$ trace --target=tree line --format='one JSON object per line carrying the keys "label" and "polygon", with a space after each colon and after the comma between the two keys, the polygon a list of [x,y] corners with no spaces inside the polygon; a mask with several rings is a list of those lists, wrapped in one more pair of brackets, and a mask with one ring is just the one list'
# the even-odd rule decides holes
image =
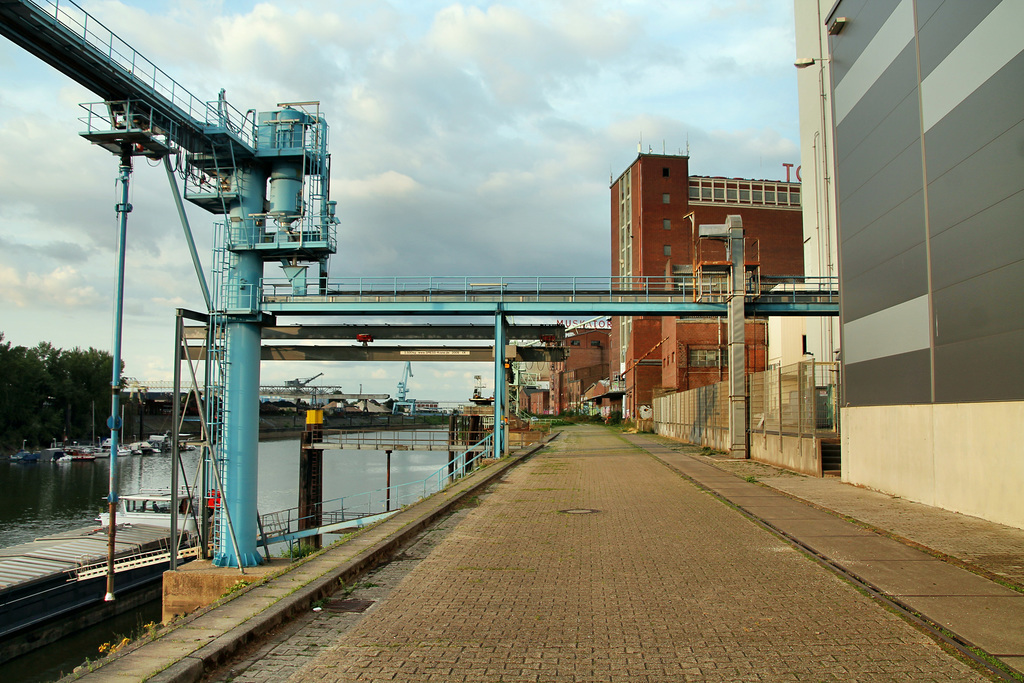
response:
{"label": "tree line", "polygon": [[113,361],[111,353],[91,348],[59,349],[44,341],[34,347],[14,346],[0,332],[0,453],[8,454],[21,447],[23,442],[30,450],[48,446],[52,441],[88,441],[94,433],[99,437],[108,431],[106,423],[110,408],[111,384]]}

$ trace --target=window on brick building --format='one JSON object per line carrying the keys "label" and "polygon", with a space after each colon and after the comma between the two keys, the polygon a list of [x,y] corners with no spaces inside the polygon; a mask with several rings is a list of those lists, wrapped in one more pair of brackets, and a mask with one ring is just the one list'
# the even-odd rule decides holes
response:
{"label": "window on brick building", "polygon": [[670,177],[670,169],[667,167],[663,167],[663,177]]}
{"label": "window on brick building", "polygon": [[570,340],[570,345],[573,346],[580,346],[580,340],[574,339],[572,340]]}
{"label": "window on brick building", "polygon": [[670,194],[668,193],[663,193],[662,198],[663,204],[669,204],[670,202]]}
{"label": "window on brick building", "polygon": [[689,365],[692,367],[710,367],[727,366],[727,356],[721,353],[719,349],[689,349]]}
{"label": "window on brick building", "polygon": [[663,220],[663,227],[666,231],[667,230],[671,229],[671,220],[667,218]]}
{"label": "window on brick building", "polygon": [[671,256],[671,245],[664,245],[663,250],[664,255],[667,256]]}
{"label": "window on brick building", "polygon": [[591,340],[590,342],[590,346],[595,347],[601,347],[601,341],[599,340]]}

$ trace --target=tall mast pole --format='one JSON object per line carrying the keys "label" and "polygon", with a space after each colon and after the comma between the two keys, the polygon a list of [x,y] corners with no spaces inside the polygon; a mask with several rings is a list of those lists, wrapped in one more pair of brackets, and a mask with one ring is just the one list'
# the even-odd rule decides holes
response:
{"label": "tall mast pole", "polygon": [[116,209],[118,220],[118,237],[117,280],[114,307],[113,348],[113,364],[111,386],[111,416],[107,422],[111,430],[108,505],[109,517],[107,571],[107,583],[105,601],[114,601],[114,568],[116,517],[116,510],[118,502],[118,483],[117,460],[121,424],[120,410],[121,368],[121,351],[127,218],[132,209],[129,203],[129,184],[132,167],[130,148],[127,144],[122,146],[119,169],[119,181],[121,185],[121,197]]}

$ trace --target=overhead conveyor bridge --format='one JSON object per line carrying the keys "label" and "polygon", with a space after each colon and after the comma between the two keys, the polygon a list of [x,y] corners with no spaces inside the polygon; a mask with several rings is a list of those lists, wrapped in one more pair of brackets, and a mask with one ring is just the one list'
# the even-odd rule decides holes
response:
{"label": "overhead conveyor bridge", "polygon": [[[412,315],[493,315],[497,310],[510,314],[539,315],[572,315],[576,314],[627,315],[725,316],[731,293],[724,290],[710,292],[691,276],[671,277],[545,277],[413,277],[328,279],[324,293],[311,295],[294,291],[291,283],[272,279],[263,280],[259,305],[262,310],[283,315],[362,314],[386,313]],[[781,277],[763,276],[756,284],[748,282],[745,307],[747,317],[786,315],[838,315],[838,296],[836,278],[793,276]]]}
{"label": "overhead conveyor bridge", "polygon": [[[149,130],[170,136],[172,143],[192,153],[211,152],[211,144],[219,145],[223,157],[252,157],[255,153],[255,123],[222,99],[211,103],[197,97],[74,3],[57,0],[0,0],[0,34],[101,97],[104,103],[136,102],[138,106],[137,114],[145,114]],[[99,118],[112,115],[110,110],[83,104],[87,112],[83,119],[89,129],[99,130]]]}

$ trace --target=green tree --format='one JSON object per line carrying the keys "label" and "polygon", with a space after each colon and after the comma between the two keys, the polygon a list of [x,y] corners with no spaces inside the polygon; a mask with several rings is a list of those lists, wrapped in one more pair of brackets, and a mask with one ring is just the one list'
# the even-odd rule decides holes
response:
{"label": "green tree", "polygon": [[33,348],[14,346],[0,334],[0,448],[8,450],[21,446],[23,439],[32,447],[45,446],[55,439],[83,440],[91,437],[93,430],[93,404],[97,410],[96,431],[100,435],[109,407],[112,358],[108,352],[92,349],[61,350],[44,341]]}

